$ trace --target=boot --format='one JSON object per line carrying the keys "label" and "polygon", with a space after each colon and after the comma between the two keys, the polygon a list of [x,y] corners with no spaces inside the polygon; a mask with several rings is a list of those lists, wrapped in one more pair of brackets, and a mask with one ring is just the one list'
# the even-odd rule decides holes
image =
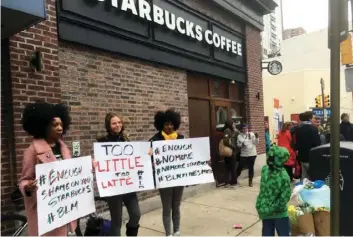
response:
{"label": "boot", "polygon": [[127,224],[126,227],[126,236],[137,236],[138,234],[139,224],[138,226],[133,228],[128,226]]}
{"label": "boot", "polygon": [[253,187],[253,177],[249,177],[249,187]]}

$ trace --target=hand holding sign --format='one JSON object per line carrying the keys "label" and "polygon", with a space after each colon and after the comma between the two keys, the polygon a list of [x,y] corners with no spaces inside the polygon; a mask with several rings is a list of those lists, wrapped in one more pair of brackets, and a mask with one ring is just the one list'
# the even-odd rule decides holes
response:
{"label": "hand holding sign", "polygon": [[162,188],[178,186],[184,186],[205,183],[214,182],[213,172],[210,166],[210,158],[209,137],[205,138],[198,138],[174,140],[162,141],[157,141],[153,142],[153,153],[156,164],[156,182],[157,188]]}
{"label": "hand holding sign", "polygon": [[39,235],[42,235],[54,229],[65,225],[83,216],[85,216],[95,211],[94,195],[93,190],[93,181],[91,156],[78,158],[36,165],[36,177],[38,181],[37,199]]}
{"label": "hand holding sign", "polygon": [[94,143],[94,152],[97,163],[96,171],[97,185],[101,197],[118,195],[128,193],[152,189],[154,188],[151,158],[148,153],[150,142],[117,142],[111,143]]}

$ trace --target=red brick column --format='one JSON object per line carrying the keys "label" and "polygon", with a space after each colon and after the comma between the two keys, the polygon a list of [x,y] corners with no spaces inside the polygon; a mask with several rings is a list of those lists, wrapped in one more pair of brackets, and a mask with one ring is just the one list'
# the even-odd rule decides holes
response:
{"label": "red brick column", "polygon": [[[257,149],[259,155],[260,154],[265,153],[265,139],[264,116],[263,86],[262,80],[261,57],[262,54],[261,49],[261,38],[260,31],[248,25],[246,27],[246,46],[247,74],[248,74],[247,81],[248,79],[245,93],[246,95],[246,104],[247,118],[250,130],[259,134],[260,142]],[[256,98],[257,93],[260,93],[260,99]]]}
{"label": "red brick column", "polygon": [[[61,102],[61,94],[59,74],[58,49],[58,44],[56,18],[56,5],[55,0],[46,0],[46,6],[47,20],[40,23],[10,38],[10,56],[14,115],[14,126],[16,154],[17,173],[20,174],[22,168],[23,150],[28,147],[31,140],[22,129],[21,122],[21,116],[24,106],[30,102],[38,100],[44,100],[48,102]],[[30,67],[30,60],[36,51],[41,51],[43,69],[37,72]]]}

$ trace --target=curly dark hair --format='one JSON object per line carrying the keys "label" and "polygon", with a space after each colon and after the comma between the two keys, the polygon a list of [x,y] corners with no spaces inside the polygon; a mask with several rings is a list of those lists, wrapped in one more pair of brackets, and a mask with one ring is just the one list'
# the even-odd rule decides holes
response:
{"label": "curly dark hair", "polygon": [[178,130],[180,126],[181,122],[181,118],[180,113],[177,112],[173,109],[169,109],[164,112],[165,111],[159,111],[155,114],[154,119],[154,124],[155,128],[159,131],[162,131],[165,123],[170,122],[173,124],[174,128],[174,130]]}
{"label": "curly dark hair", "polygon": [[63,124],[63,135],[67,132],[71,123],[71,119],[69,113],[69,108],[64,104],[52,104],[45,102],[36,102],[34,103],[28,104],[25,108],[23,112],[22,119],[22,124],[23,128],[27,133],[35,138],[46,138],[49,125],[55,117],[59,117]]}

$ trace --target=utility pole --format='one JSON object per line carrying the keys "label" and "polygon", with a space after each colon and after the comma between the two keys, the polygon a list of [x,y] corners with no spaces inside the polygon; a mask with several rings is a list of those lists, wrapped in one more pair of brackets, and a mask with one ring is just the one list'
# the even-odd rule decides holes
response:
{"label": "utility pole", "polygon": [[340,156],[340,134],[339,129],[340,117],[339,112],[340,114],[340,42],[345,39],[348,34],[348,24],[344,24],[344,19],[346,23],[348,18],[342,19],[347,15],[344,11],[348,11],[348,2],[345,0],[330,0],[329,3],[329,32],[330,64],[331,104],[331,127],[330,125],[331,139],[330,149],[331,157],[331,212],[330,210],[331,218],[331,236],[340,236]]}
{"label": "utility pole", "polygon": [[325,96],[324,92],[325,88],[325,83],[323,78],[320,79],[321,89],[322,105],[323,112],[324,124],[326,124],[327,118],[327,116],[325,110]]}

